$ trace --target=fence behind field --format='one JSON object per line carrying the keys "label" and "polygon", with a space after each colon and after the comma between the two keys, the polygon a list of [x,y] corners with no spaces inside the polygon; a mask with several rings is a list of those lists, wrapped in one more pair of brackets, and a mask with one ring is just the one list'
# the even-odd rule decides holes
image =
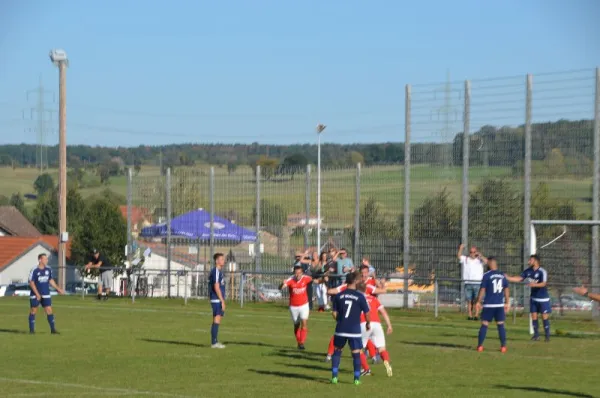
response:
{"label": "fence behind field", "polygon": [[[317,232],[317,168],[313,165],[304,167],[282,166],[266,161],[255,167],[177,167],[128,175],[129,262],[148,248],[152,253],[152,267],[169,270],[181,266],[189,270],[201,265],[208,267],[215,252],[224,252],[235,271],[260,272],[288,272],[296,251],[321,251],[331,247],[346,248],[357,265],[366,256],[382,275],[398,273],[405,283],[411,278],[427,278],[434,272],[437,278],[461,278],[457,257],[458,244],[475,245],[485,254],[497,257],[503,269],[515,274],[522,270],[530,252],[531,219],[600,219],[600,71],[591,69],[563,73],[406,86],[404,131],[378,155],[371,152],[368,165],[321,167],[321,231]],[[539,250],[552,282],[600,285],[598,227],[571,227],[565,237]],[[176,218],[191,212],[203,212],[208,218],[187,217],[189,229],[199,233],[186,235],[169,227],[152,236],[140,234],[146,227],[157,224],[170,227]],[[538,233],[539,248],[560,234],[560,226],[539,228]],[[234,225],[240,233],[222,234]],[[321,247],[317,247],[317,233],[321,234]],[[384,159],[392,164],[378,164]],[[365,161],[353,155],[358,163]]]}

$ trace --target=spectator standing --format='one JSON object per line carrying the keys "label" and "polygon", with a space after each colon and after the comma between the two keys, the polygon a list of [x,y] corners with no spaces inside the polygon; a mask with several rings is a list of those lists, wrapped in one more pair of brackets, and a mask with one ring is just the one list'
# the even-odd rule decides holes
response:
{"label": "spectator standing", "polygon": [[313,281],[315,288],[317,303],[319,307],[317,311],[322,312],[329,309],[326,283],[328,278],[327,278],[326,274],[327,256],[327,252],[321,252],[315,261],[314,259],[317,254],[316,251],[313,255],[313,262],[311,266]]}
{"label": "spectator standing", "polygon": [[93,268],[99,269],[98,297],[98,300],[108,300],[109,295],[111,288],[113,278],[112,277],[112,266],[108,259],[100,253],[97,249],[93,249],[90,257],[85,267],[86,270]]}
{"label": "spectator standing", "polygon": [[475,246],[470,247],[468,256],[463,255],[464,244],[460,244],[457,255],[460,262],[462,270],[462,278],[465,289],[465,299],[467,303],[468,315],[468,320],[478,320],[478,316],[476,306],[475,306],[484,272],[484,266],[487,262],[487,259],[479,252]]}
{"label": "spectator standing", "polygon": [[345,276],[346,275],[354,271],[354,265],[351,258],[348,257],[347,249],[343,248],[339,252],[337,262],[337,273]]}

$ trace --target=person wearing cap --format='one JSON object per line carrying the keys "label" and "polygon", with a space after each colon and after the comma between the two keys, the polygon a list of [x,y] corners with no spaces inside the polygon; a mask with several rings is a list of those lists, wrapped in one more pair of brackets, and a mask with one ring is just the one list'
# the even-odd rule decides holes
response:
{"label": "person wearing cap", "polygon": [[105,256],[102,255],[97,249],[93,249],[91,254],[85,267],[86,270],[93,268],[99,269],[100,276],[98,286],[98,300],[107,300],[111,289],[112,279],[112,266]]}

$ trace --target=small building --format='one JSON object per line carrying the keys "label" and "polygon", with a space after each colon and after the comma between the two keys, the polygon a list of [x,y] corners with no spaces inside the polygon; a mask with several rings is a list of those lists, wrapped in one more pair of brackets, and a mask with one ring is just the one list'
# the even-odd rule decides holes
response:
{"label": "small building", "polygon": [[37,228],[14,206],[0,206],[0,236],[10,236],[33,237],[38,237],[42,235]]}
{"label": "small building", "polygon": [[[45,235],[37,237],[26,237],[0,236],[0,285],[16,283],[27,283],[30,271],[37,266],[38,261],[37,258],[39,254],[46,254],[49,259],[48,265],[53,271],[56,279],[58,276],[58,237]],[[66,283],[80,281],[78,274],[74,267],[67,267]],[[70,245],[67,243],[67,251],[66,256],[68,265],[70,256]]]}
{"label": "small building", "polygon": [[[308,215],[308,223],[307,222],[307,217],[306,213],[298,212],[300,213],[295,213],[287,215],[287,226],[291,228],[301,227],[307,225],[312,226],[316,226],[318,222],[318,219],[316,215]],[[321,217],[321,223],[323,220]]]}

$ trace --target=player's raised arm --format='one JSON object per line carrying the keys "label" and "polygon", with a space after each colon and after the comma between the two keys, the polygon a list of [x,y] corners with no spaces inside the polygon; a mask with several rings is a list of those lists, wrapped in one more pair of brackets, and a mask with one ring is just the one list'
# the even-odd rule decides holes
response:
{"label": "player's raised arm", "polygon": [[511,276],[507,274],[505,274],[506,279],[510,282],[521,282],[525,279],[521,276]]}
{"label": "player's raised arm", "polygon": [[588,289],[583,286],[579,287],[573,288],[573,292],[582,296],[587,297],[592,300],[600,302],[600,294],[592,293],[589,292]]}
{"label": "player's raised arm", "polygon": [[457,257],[460,261],[463,254],[464,248],[464,244],[460,244],[458,249],[457,256]]}

